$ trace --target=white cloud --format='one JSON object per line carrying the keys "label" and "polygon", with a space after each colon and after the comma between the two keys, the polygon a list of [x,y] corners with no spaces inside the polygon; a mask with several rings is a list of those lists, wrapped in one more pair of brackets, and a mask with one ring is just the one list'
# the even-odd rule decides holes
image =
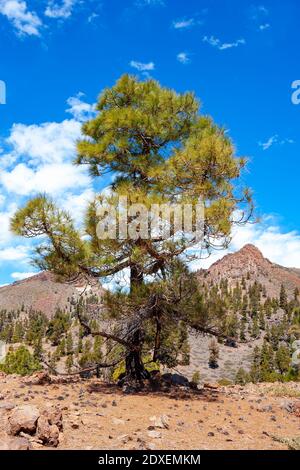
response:
{"label": "white cloud", "polygon": [[135,4],[138,6],[164,6],[165,4],[164,0],[136,0]]}
{"label": "white cloud", "polygon": [[275,136],[271,136],[266,142],[259,142],[258,145],[265,151],[272,147],[272,146],[277,145],[293,144],[295,143],[293,139],[288,138],[282,139],[280,139],[278,135],[273,135]]}
{"label": "white cloud", "polygon": [[0,262],[4,261],[6,262],[19,261],[17,262],[28,260],[29,253],[29,249],[27,246],[21,245],[20,246],[12,247],[8,247],[0,250]]}
{"label": "white cloud", "polygon": [[75,221],[79,224],[81,223],[87,207],[89,202],[90,202],[94,199],[95,193],[92,188],[88,188],[83,190],[80,194],[74,194],[71,192],[67,192],[63,194],[63,197],[59,198],[59,205],[64,209],[70,213]]}
{"label": "white cloud", "polygon": [[33,245],[31,241],[26,241],[14,236],[10,231],[10,220],[18,208],[24,205],[28,198],[42,192],[50,193],[59,205],[70,212],[78,224],[82,223],[84,210],[87,204],[93,197],[93,186],[86,167],[72,165],[76,152],[76,141],[82,137],[81,130],[82,120],[92,116],[94,112],[94,106],[84,102],[81,93],[67,100],[68,106],[67,112],[73,115],[73,119],[66,119],[61,122],[48,122],[39,124],[27,125],[19,123],[12,126],[9,137],[2,142],[3,146],[0,157],[1,170],[0,175],[0,262],[4,266],[9,266],[12,272],[22,276],[31,272],[30,261],[31,250]]}
{"label": "white cloud", "polygon": [[214,36],[204,36],[203,38],[203,42],[205,42],[212,46],[217,48],[220,50],[225,50],[233,48],[235,48],[241,45],[245,45],[246,43],[245,39],[242,38],[235,41],[236,42],[228,43],[222,43],[219,39]]}
{"label": "white cloud", "polygon": [[0,212],[0,248],[7,245],[11,238],[11,235],[9,227],[10,225],[10,219],[13,215],[17,209],[17,204],[13,202],[14,203],[10,203],[6,210]]}
{"label": "white cloud", "polygon": [[273,135],[275,136],[271,136],[266,142],[259,142],[259,146],[263,148],[264,151],[267,150],[275,144],[278,140],[278,136],[277,135]]}
{"label": "white cloud", "polygon": [[263,5],[261,5],[257,7],[257,11],[266,15],[270,14],[269,13],[269,10]]}
{"label": "white cloud", "polygon": [[70,17],[72,14],[74,6],[78,3],[78,0],[63,0],[59,2],[57,2],[54,0],[49,0],[45,11],[45,15],[51,18],[62,18],[66,19]]}
{"label": "white cloud", "polygon": [[10,277],[16,281],[18,281],[23,280],[36,275],[38,273],[34,272],[13,272]]}
{"label": "white cloud", "polygon": [[130,66],[140,71],[150,71],[154,70],[155,66],[154,62],[144,63],[132,60],[130,63]]}
{"label": "white cloud", "polygon": [[23,36],[40,36],[40,30],[42,26],[42,22],[36,13],[33,11],[28,10],[26,1],[20,0],[0,0],[0,14],[4,15],[13,25],[18,35]]}
{"label": "white cloud", "polygon": [[27,166],[23,163],[19,163],[11,172],[3,172],[0,175],[0,181],[5,189],[12,194],[27,196],[42,192],[57,195],[69,189],[76,188],[76,189],[85,187],[90,184],[90,176],[80,168],[75,166],[70,163],[59,163],[47,164],[37,169],[33,169]]}
{"label": "white cloud", "polygon": [[81,92],[79,92],[76,96],[72,97],[71,97],[67,100],[67,104],[71,107],[65,111],[69,113],[78,121],[84,121],[93,117],[94,117],[95,113],[95,104],[91,104],[84,102],[81,98],[85,95]]}
{"label": "white cloud", "polygon": [[195,25],[195,19],[193,18],[188,18],[190,19],[185,19],[174,21],[173,22],[173,27],[176,29],[186,29],[191,27]]}
{"label": "white cloud", "polygon": [[28,158],[27,162],[33,165],[37,165],[49,163],[60,163],[67,159],[70,159],[74,155],[75,143],[81,134],[81,123],[73,119],[71,120],[65,120],[60,123],[54,122],[43,123],[39,125],[34,125],[14,124],[9,137],[6,142],[12,149],[10,153],[15,159],[26,156]]}
{"label": "white cloud", "polygon": [[182,53],[177,54],[177,59],[180,63],[185,64],[191,63],[190,62],[189,54],[185,52],[180,52]]}
{"label": "white cloud", "polygon": [[270,22],[268,20],[269,15],[269,11],[264,5],[261,5],[257,6],[252,6],[250,10],[251,14],[251,19],[256,25],[258,29],[258,31],[264,31],[270,28],[271,26]]}
{"label": "white cloud", "polygon": [[270,28],[270,24],[268,23],[263,23],[265,24],[261,24],[259,27],[259,30],[262,31],[263,31]]}
{"label": "white cloud", "polygon": [[90,14],[87,21],[89,22],[87,23],[91,23],[99,17],[99,14],[98,14],[94,12]]}

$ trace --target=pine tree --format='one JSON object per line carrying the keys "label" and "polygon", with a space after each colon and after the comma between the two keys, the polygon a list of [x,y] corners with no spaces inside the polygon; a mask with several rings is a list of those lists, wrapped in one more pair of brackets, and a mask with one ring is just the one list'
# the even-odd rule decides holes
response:
{"label": "pine tree", "polygon": [[252,324],[251,331],[251,335],[253,338],[257,338],[259,335],[260,334],[260,330],[258,322],[256,315],[253,319]]}
{"label": "pine tree", "polygon": [[257,346],[256,346],[253,353],[252,366],[251,364],[250,375],[251,381],[255,383],[259,382],[261,379],[261,361],[260,348]]}
{"label": "pine tree", "polygon": [[291,364],[291,356],[289,350],[289,348],[285,345],[280,345],[276,353],[275,358],[275,362],[278,369],[281,375],[285,374],[289,369]]}
{"label": "pine tree", "polygon": [[286,310],[287,308],[287,304],[288,304],[286,291],[284,286],[282,283],[280,293],[280,302],[279,304],[281,309]]}
{"label": "pine tree", "polygon": [[241,342],[245,342],[246,340],[246,322],[243,318],[240,323],[240,340]]}
{"label": "pine tree", "polygon": [[264,312],[263,308],[261,307],[259,311],[259,327],[261,330],[265,330],[266,324]]}
{"label": "pine tree", "polygon": [[95,363],[99,363],[102,361],[103,355],[102,346],[103,348],[103,341],[101,337],[100,336],[96,336],[94,340],[93,351],[93,361],[94,359]]}
{"label": "pine tree", "polygon": [[72,334],[73,333],[69,332],[66,339],[66,351],[67,355],[73,354],[73,341]]}
{"label": "pine tree", "polygon": [[216,340],[214,339],[212,339],[209,345],[209,349],[210,353],[209,358],[209,367],[214,369],[220,367],[218,366],[219,352],[219,347]]}
{"label": "pine tree", "polygon": [[[177,94],[173,91],[162,87],[154,80],[140,81],[125,74],[113,87],[102,91],[97,106],[97,116],[83,125],[83,140],[78,143],[77,165],[88,166],[92,175],[96,178],[109,172],[115,176],[110,191],[103,195],[97,195],[88,208],[83,229],[85,236],[76,227],[69,214],[59,209],[51,199],[43,195],[33,199],[13,217],[11,227],[15,234],[27,237],[44,236],[49,240],[36,248],[36,265],[41,269],[54,272],[63,278],[75,279],[83,275],[94,279],[116,275],[128,268],[130,273],[130,289],[118,313],[114,307],[110,309],[123,326],[113,334],[102,331],[94,332],[85,321],[85,332],[112,339],[123,347],[123,353],[126,357],[126,380],[139,381],[149,376],[143,364],[142,353],[147,339],[147,348],[157,356],[161,347],[161,337],[170,324],[176,329],[180,312],[180,320],[202,333],[216,330],[209,327],[215,324],[210,317],[195,315],[198,302],[192,300],[193,310],[187,306],[184,297],[180,305],[178,298],[183,295],[178,279],[184,275],[187,280],[189,275],[181,269],[181,275],[176,260],[198,242],[191,229],[187,229],[181,238],[175,236],[178,232],[174,219],[169,223],[170,236],[154,236],[148,238],[141,236],[141,222],[135,225],[135,236],[131,237],[129,233],[118,233],[123,226],[109,223],[109,232],[113,237],[98,237],[99,213],[106,213],[107,206],[125,209],[124,195],[129,213],[138,203],[149,209],[154,204],[190,204],[193,209],[201,196],[205,204],[203,230],[204,236],[203,243],[209,252],[217,245],[226,246],[231,233],[234,215],[240,207],[252,210],[251,196],[247,188],[240,195],[236,184],[246,160],[235,157],[233,145],[223,129],[219,128],[210,118],[199,113],[199,103],[192,93]],[[60,338],[56,328],[50,336],[56,343]],[[151,275],[154,284],[146,284],[145,279]],[[136,222],[137,211],[134,218],[127,216],[127,222]],[[196,288],[194,297],[201,297]],[[146,320],[150,331],[145,331]],[[184,295],[189,295],[187,286]]]}
{"label": "pine tree", "polygon": [[243,368],[239,368],[236,375],[235,379],[235,383],[239,385],[246,385],[251,380],[250,377],[249,373],[246,372]]}
{"label": "pine tree", "polygon": [[68,373],[70,373],[72,370],[72,368],[74,364],[73,354],[69,354],[67,357],[66,362],[66,368]]}

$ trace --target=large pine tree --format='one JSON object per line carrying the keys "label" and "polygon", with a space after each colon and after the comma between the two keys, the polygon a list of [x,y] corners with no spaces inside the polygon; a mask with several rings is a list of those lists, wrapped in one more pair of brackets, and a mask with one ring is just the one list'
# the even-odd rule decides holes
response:
{"label": "large pine tree", "polygon": [[[27,237],[43,237],[36,251],[35,262],[41,269],[48,270],[70,280],[85,276],[89,280],[115,275],[127,269],[130,273],[130,292],[107,303],[115,321],[120,320],[120,327],[109,331],[94,331],[81,319],[87,332],[117,343],[126,357],[126,378],[140,380],[147,375],[142,358],[146,343],[154,358],[163,361],[171,347],[170,336],[183,322],[203,332],[216,333],[217,320],[203,310],[197,284],[182,266],[183,262],[229,244],[232,223],[245,221],[251,205],[251,197],[248,190],[242,187],[239,178],[246,159],[236,157],[234,148],[227,134],[208,117],[199,113],[199,102],[192,93],[178,94],[153,80],[141,81],[124,74],[114,86],[101,92],[97,106],[97,116],[84,124],[82,129],[84,137],[78,144],[76,165],[87,165],[94,178],[109,174],[113,177],[109,192],[97,195],[88,208],[83,228],[77,229],[68,213],[59,209],[51,199],[42,195],[32,200],[14,216],[11,226],[14,233]],[[121,226],[111,226],[117,230],[117,238],[99,238],[97,231],[99,209],[117,207],[121,196],[127,196],[128,212],[134,203],[143,203],[148,209],[154,204],[186,203],[194,206],[201,196],[205,208],[201,248],[192,230],[175,237],[172,217],[170,237],[159,235],[146,238],[139,235],[139,223],[136,237],[118,233]],[[130,220],[138,218],[136,213]],[[174,261],[181,258],[181,264]]]}

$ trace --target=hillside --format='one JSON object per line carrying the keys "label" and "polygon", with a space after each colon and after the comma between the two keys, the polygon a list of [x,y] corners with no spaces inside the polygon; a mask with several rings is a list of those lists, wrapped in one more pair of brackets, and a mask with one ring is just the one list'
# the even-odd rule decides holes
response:
{"label": "hillside", "polygon": [[[202,381],[227,379],[231,381],[235,380],[236,374],[240,367],[249,371],[253,362],[253,356],[256,347],[262,347],[264,340],[271,344],[275,355],[280,344],[289,347],[291,337],[288,333],[293,323],[293,306],[295,291],[300,289],[300,269],[286,268],[271,262],[253,245],[246,245],[240,251],[225,256],[206,270],[200,270],[196,275],[203,288],[208,302],[216,297],[231,313],[231,327],[228,331],[237,339],[235,347],[228,347],[223,344],[219,344],[218,367],[212,369],[209,365],[210,352],[209,347],[213,337],[208,336],[202,337],[191,332],[189,340],[190,346],[190,366],[180,367],[180,371],[191,378],[194,372],[199,369]],[[286,305],[283,309],[279,301],[283,285],[286,295]],[[298,297],[296,305],[300,304]]]}
{"label": "hillside", "polygon": [[234,286],[236,282],[245,277],[246,282],[248,277],[252,283],[254,279],[266,288],[267,295],[271,297],[278,297],[283,284],[290,298],[293,295],[295,288],[300,289],[300,270],[293,268],[286,268],[271,262],[263,256],[260,250],[253,245],[248,244],[236,253],[226,255],[220,260],[211,265],[210,269],[198,271],[198,276],[199,280],[211,281],[213,283],[217,283],[226,278],[230,286]]}
{"label": "hillside", "polygon": [[[190,379],[197,370],[200,374],[200,382],[223,380],[235,381],[238,370],[242,367],[247,373],[251,370],[255,348],[262,348],[265,341],[271,344],[274,358],[280,345],[284,345],[288,350],[286,354],[290,355],[291,336],[289,332],[294,326],[294,310],[299,308],[299,298],[295,298],[295,292],[300,289],[300,270],[283,267],[273,263],[264,257],[254,245],[247,245],[236,253],[227,255],[206,270],[201,270],[196,274],[204,297],[205,308],[213,310],[222,307],[225,311],[226,322],[225,327],[227,337],[234,338],[234,345],[230,347],[224,341],[217,345],[219,350],[216,367],[210,364],[210,348],[212,337],[208,335],[204,336],[189,332],[190,364],[178,366],[178,370]],[[59,368],[64,367],[66,359],[73,363],[73,356],[66,353],[66,341],[72,342],[76,351],[80,343],[86,344],[87,339],[81,337],[78,328],[74,328],[74,309],[79,299],[98,305],[104,292],[103,288],[97,283],[87,289],[85,283],[70,284],[58,282],[51,273],[41,273],[26,280],[18,282],[0,289],[0,310],[25,312],[19,319],[17,314],[12,316],[4,312],[0,319],[0,327],[1,339],[16,344],[28,336],[28,330],[36,332],[36,320],[34,316],[27,322],[26,314],[30,309],[44,313],[48,320],[43,321],[43,326],[39,326],[39,334],[44,335],[47,330],[47,342],[43,341],[44,346],[54,362]],[[59,315],[51,327],[55,331],[49,332],[49,321],[55,314],[58,308],[65,311],[66,317]],[[286,300],[281,299],[283,286]],[[74,361],[80,359],[74,354]],[[60,321],[64,323],[63,329]]]}
{"label": "hillside", "polygon": [[64,283],[58,282],[53,274],[47,272],[43,272],[24,280],[19,281],[7,286],[0,288],[0,310],[4,309],[8,311],[19,310],[31,310],[43,312],[48,318],[52,317],[57,309],[70,309],[70,302],[78,299],[81,293],[90,294],[94,294],[101,298],[103,291],[100,285],[94,282],[92,288],[90,285],[86,290],[86,284],[78,282],[74,284]]}

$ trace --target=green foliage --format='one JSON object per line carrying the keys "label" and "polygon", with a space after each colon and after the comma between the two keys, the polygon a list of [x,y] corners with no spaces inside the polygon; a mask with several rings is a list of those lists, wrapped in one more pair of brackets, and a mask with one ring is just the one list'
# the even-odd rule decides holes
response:
{"label": "green foliage", "polygon": [[219,347],[216,340],[214,339],[212,339],[209,345],[209,349],[210,353],[209,358],[209,367],[214,369],[218,367],[219,349]]}
{"label": "green foliage", "polygon": [[32,374],[32,373],[41,369],[42,368],[37,358],[32,355],[28,349],[24,346],[20,346],[16,351],[9,351],[6,356],[4,362],[0,364],[0,370],[8,374],[18,374],[23,376]]}
{"label": "green foliage", "polygon": [[231,386],[232,384],[232,383],[229,379],[225,378],[223,378],[219,380],[218,383],[221,386]]}
{"label": "green foliage", "polygon": [[194,372],[192,378],[192,382],[198,385],[199,385],[201,377],[200,373],[198,370]]}
{"label": "green foliage", "polygon": [[46,333],[47,336],[50,340],[53,346],[55,346],[59,345],[61,340],[62,336],[66,334],[70,326],[70,318],[69,314],[67,314],[60,310],[57,310],[54,317],[53,318],[50,322]]}
{"label": "green foliage", "polygon": [[249,382],[251,381],[251,379],[250,374],[243,369],[244,368],[239,368],[236,375],[235,379],[235,383],[240,385],[244,385]]}

